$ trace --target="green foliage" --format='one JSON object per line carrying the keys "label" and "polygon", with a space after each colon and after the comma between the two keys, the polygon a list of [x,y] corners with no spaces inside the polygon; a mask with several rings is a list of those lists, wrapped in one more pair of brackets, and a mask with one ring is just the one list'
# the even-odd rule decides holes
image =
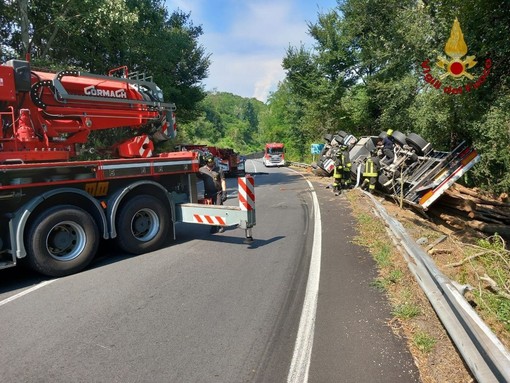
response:
{"label": "green foliage", "polygon": [[397,305],[394,309],[392,313],[395,317],[397,317],[401,319],[410,319],[415,317],[421,314],[421,309],[415,304],[407,302],[404,302],[404,303]]}
{"label": "green foliage", "polygon": [[374,258],[377,263],[379,267],[383,268],[384,267],[389,267],[391,264],[391,246],[390,246],[386,244],[380,247],[378,251],[374,254]]}
{"label": "green foliage", "polygon": [[473,128],[478,134],[476,147],[482,155],[480,164],[476,166],[471,175],[472,183],[476,184],[485,189],[498,193],[510,191],[510,158],[509,154],[510,132],[510,96],[501,98],[492,105],[490,107],[484,115],[483,120],[477,121],[473,124]]}
{"label": "green foliage", "polygon": [[[197,117],[197,105],[205,96],[201,83],[206,76],[210,63],[209,56],[197,40],[202,34],[202,27],[193,25],[190,15],[178,10],[169,15],[162,0],[85,0],[79,1],[57,0],[40,0],[30,3],[28,10],[28,30],[23,30],[20,20],[18,5],[28,0],[13,2],[3,0],[0,4],[0,17],[1,57],[3,61],[13,58],[25,58],[26,53],[30,54],[33,67],[51,68],[60,70],[75,68],[95,74],[104,74],[113,68],[128,66],[130,73],[136,73],[140,76],[150,76],[163,91],[165,99],[177,105],[179,121],[188,121]],[[24,33],[30,33],[30,43],[27,51],[22,43]]]}
{"label": "green foliage", "polygon": [[267,106],[255,99],[244,98],[230,93],[222,92],[218,93],[208,93],[204,100],[200,103],[199,116],[196,120],[179,125],[181,130],[179,139],[182,143],[205,144],[233,149],[241,153],[260,151],[263,144],[260,122]]}
{"label": "green foliage", "polygon": [[510,331],[510,287],[508,283],[510,280],[510,268],[509,257],[510,253],[507,249],[507,245],[504,239],[497,234],[490,237],[478,240],[476,246],[473,246],[470,252],[474,253],[470,261],[470,265],[477,275],[475,283],[483,280],[488,284],[488,288],[484,289],[474,289],[473,292],[477,304],[489,317],[493,316],[497,318],[508,331]]}
{"label": "green foliage", "polygon": [[[343,0],[336,8],[317,16],[317,21],[308,24],[309,33],[314,40],[314,49],[308,50],[303,47],[289,47],[282,63],[287,77],[268,101],[268,111],[264,118],[264,136],[278,138],[286,143],[292,160],[306,159],[310,143],[321,142],[324,134],[343,130],[359,136],[376,134],[391,127],[406,133],[414,132],[431,142],[436,150],[451,150],[463,140],[474,146],[481,155],[482,161],[470,171],[464,180],[471,186],[475,185],[494,192],[508,191],[510,187],[510,118],[509,113],[510,99],[510,8],[505,0],[488,0],[481,8],[476,0]],[[459,81],[440,77],[445,72],[435,65],[438,56],[445,56],[445,47],[455,18],[459,19],[468,49],[468,55],[476,55],[477,65],[469,70],[475,80],[481,76],[486,59],[492,60],[491,72],[484,84],[476,90],[458,95],[447,94],[442,91],[446,86],[459,87]],[[443,88],[438,90],[425,81],[421,63],[428,59],[431,63],[431,74],[442,81]]]}
{"label": "green foliage", "polygon": [[[404,275],[403,271],[399,269],[393,269],[384,277],[379,277],[374,280],[373,284],[378,290],[385,291],[390,285],[399,283],[402,279]],[[380,267],[388,267],[392,264],[388,263],[385,265],[380,265]]]}
{"label": "green foliage", "polygon": [[425,353],[430,353],[433,349],[437,341],[431,336],[425,332],[421,331],[418,331],[413,337],[413,342],[417,348],[421,351]]}

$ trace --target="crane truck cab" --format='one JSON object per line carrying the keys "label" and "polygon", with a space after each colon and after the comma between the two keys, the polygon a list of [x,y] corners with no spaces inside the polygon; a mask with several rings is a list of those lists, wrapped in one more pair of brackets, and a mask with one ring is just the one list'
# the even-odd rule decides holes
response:
{"label": "crane truck cab", "polygon": [[278,167],[286,165],[285,156],[285,147],[283,143],[267,143],[264,149],[263,164],[267,167],[276,166]]}

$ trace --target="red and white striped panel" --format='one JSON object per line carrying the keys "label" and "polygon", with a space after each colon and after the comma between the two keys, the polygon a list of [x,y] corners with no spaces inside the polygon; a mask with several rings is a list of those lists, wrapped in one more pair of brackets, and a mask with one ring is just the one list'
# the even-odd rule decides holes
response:
{"label": "red and white striped panel", "polygon": [[195,223],[207,224],[216,225],[226,225],[226,223],[223,217],[219,216],[214,216],[204,215],[194,214],[193,217]]}
{"label": "red and white striped panel", "polygon": [[175,113],[172,113],[171,116],[171,122],[170,120],[169,122],[167,118],[164,118],[163,123],[161,130],[162,133],[168,138],[175,138],[177,135],[177,127]]}
{"label": "red and white striped panel", "polygon": [[254,181],[253,177],[249,176],[238,178],[238,185],[239,205],[240,209],[246,211],[251,211],[255,209],[255,198],[254,185]]}
{"label": "red and white striped panel", "polygon": [[153,147],[152,143],[147,135],[143,135],[141,136],[135,137],[135,141],[139,148],[139,152],[141,157],[144,158],[151,157],[152,155],[152,151]]}
{"label": "red and white striped panel", "polygon": [[121,157],[128,158],[139,157],[144,158],[151,157],[154,147],[154,145],[148,136],[146,134],[134,137],[126,141],[121,143],[118,147],[119,154]]}

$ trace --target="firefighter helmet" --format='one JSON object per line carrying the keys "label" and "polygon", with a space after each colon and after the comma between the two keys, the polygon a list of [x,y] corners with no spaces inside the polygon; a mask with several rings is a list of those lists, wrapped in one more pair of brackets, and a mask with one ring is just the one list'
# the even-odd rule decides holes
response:
{"label": "firefighter helmet", "polygon": [[388,135],[386,136],[391,136],[393,133],[393,129],[388,129],[386,133]]}
{"label": "firefighter helmet", "polygon": [[214,161],[214,156],[210,153],[205,153],[204,157],[204,161],[207,163],[215,162]]}

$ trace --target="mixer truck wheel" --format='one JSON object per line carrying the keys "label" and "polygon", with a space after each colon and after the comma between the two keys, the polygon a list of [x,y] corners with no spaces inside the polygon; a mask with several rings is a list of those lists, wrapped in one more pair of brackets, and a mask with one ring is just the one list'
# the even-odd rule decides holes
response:
{"label": "mixer truck wheel", "polygon": [[92,260],[96,254],[100,237],[98,227],[90,214],[81,208],[69,205],[60,205],[49,209],[35,219],[29,227],[25,241],[27,253],[27,263],[34,270],[43,274],[54,277],[59,277],[75,273],[85,268]]}
{"label": "mixer truck wheel", "polygon": [[394,131],[392,134],[393,137],[396,143],[397,143],[401,146],[404,146],[406,143],[406,135],[403,133],[399,131]]}
{"label": "mixer truck wheel", "polygon": [[407,144],[413,148],[418,156],[420,156],[428,154],[432,149],[432,145],[420,136],[418,134],[412,133],[407,136],[406,140]]}
{"label": "mixer truck wheel", "polygon": [[132,198],[122,205],[119,213],[116,219],[116,224],[117,232],[116,243],[121,250],[131,254],[140,254],[156,250],[162,247],[166,242],[170,234],[172,228],[172,224],[169,213],[169,209],[158,199],[149,195],[140,195]]}

